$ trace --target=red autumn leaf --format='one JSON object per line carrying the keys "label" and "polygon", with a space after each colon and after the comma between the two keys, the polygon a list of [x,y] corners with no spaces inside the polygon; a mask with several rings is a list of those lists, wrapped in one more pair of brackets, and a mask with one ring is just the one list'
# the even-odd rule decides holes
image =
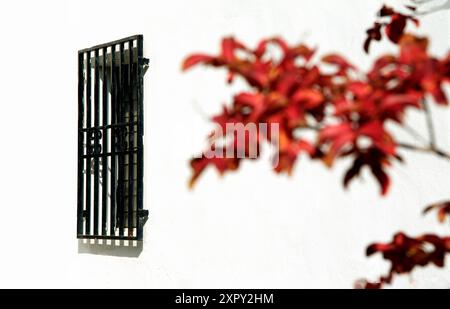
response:
{"label": "red autumn leaf", "polygon": [[300,82],[300,79],[299,74],[295,73],[288,72],[284,74],[276,81],[276,85],[274,87],[274,91],[279,94],[283,96],[287,96],[291,94],[293,90],[295,90]]}
{"label": "red autumn leaf", "polygon": [[198,178],[203,172],[207,167],[211,165],[215,167],[216,169],[221,175],[230,170],[236,170],[239,165],[239,159],[235,158],[217,158],[219,157],[208,158],[204,155],[200,158],[196,158],[191,160],[191,166],[193,173],[189,182],[189,188],[193,188]]}
{"label": "red autumn leaf", "polygon": [[379,121],[372,121],[365,124],[358,130],[358,134],[366,136],[370,138],[374,141],[381,141],[385,138],[387,134],[383,128],[383,124]]}
{"label": "red autumn leaf", "polygon": [[391,8],[387,6],[383,6],[378,15],[383,18],[388,17],[390,20],[387,22],[375,22],[372,28],[366,30],[367,36],[363,46],[366,53],[370,52],[369,51],[370,45],[373,40],[378,41],[382,40],[382,28],[385,27],[385,32],[389,40],[394,43],[397,44],[400,40],[404,34],[406,26],[408,21],[412,21],[417,27],[419,25],[419,21],[414,17],[410,15],[405,15],[397,12]]}
{"label": "red autumn leaf", "polygon": [[420,102],[423,98],[423,94],[419,92],[412,92],[404,94],[388,94],[382,102],[380,107],[383,113],[391,115],[396,115],[400,113],[402,114],[407,107],[422,108]]}
{"label": "red autumn leaf", "polygon": [[322,59],[323,62],[337,66],[339,70],[338,73],[344,73],[348,71],[350,69],[356,69],[354,68],[356,67],[349,63],[346,59],[339,55],[335,54],[329,54],[331,55],[324,56]]}
{"label": "red autumn leaf", "polygon": [[238,104],[246,106],[250,106],[255,108],[259,106],[262,106],[264,102],[264,97],[262,94],[258,93],[253,93],[243,92],[235,96],[235,104]]}
{"label": "red autumn leaf", "polygon": [[370,283],[363,280],[362,288],[366,282],[366,288],[380,288],[385,284],[391,282],[392,278],[395,274],[401,274],[408,273],[417,267],[421,267],[433,264],[439,267],[443,267],[445,263],[445,255],[450,252],[450,237],[440,237],[428,234],[415,238],[409,237],[403,233],[397,233],[394,237],[391,243],[376,243],[369,246],[366,252],[368,256],[378,253],[382,254],[383,258],[389,261],[391,265],[388,275],[380,278],[380,282],[376,283]]}
{"label": "red autumn leaf", "polygon": [[242,111],[242,108],[250,108],[250,112],[244,112],[248,117],[247,122],[255,122],[261,115],[264,111],[265,107],[265,98],[263,94],[257,93],[240,93],[234,97],[234,107],[241,111]]}
{"label": "red autumn leaf", "polygon": [[389,189],[390,185],[391,182],[389,177],[386,173],[383,168],[380,164],[372,164],[371,167],[372,174],[374,175],[380,185],[381,191],[381,195],[386,195]]}
{"label": "red autumn leaf", "polygon": [[[426,234],[422,236],[415,239],[406,237],[404,243],[400,243],[398,247],[404,248],[408,256],[406,257],[409,259],[413,259],[412,263],[417,263],[412,265],[404,267],[398,267],[399,270],[408,269],[417,266],[424,266],[431,263],[437,266],[442,267],[444,266],[444,255],[446,252],[450,252],[450,247],[449,249],[448,242],[449,238],[441,238],[435,235]],[[427,245],[432,245],[433,249],[425,247]]]}
{"label": "red autumn leaf", "polygon": [[391,22],[387,25],[385,29],[387,37],[394,43],[398,43],[404,32],[406,26],[407,20],[408,19],[404,16],[399,14],[394,14],[392,18]]}
{"label": "red autumn leaf", "polygon": [[379,9],[378,15],[381,17],[391,16],[397,13],[392,9],[392,8],[385,5],[384,4],[380,10]]}
{"label": "red autumn leaf", "polygon": [[239,49],[242,50],[247,50],[247,48],[241,43],[237,41],[232,37],[228,37],[230,38],[225,38],[222,40],[221,55],[221,56],[225,62],[232,62],[236,60],[235,52]]}
{"label": "red autumn leaf", "polygon": [[302,44],[289,48],[286,54],[287,58],[294,60],[298,57],[302,57],[307,61],[309,61],[315,53],[316,50],[311,48],[306,45]]}
{"label": "red autumn leaf", "polygon": [[359,150],[355,152],[355,159],[352,166],[347,171],[344,177],[343,183],[345,188],[347,188],[351,180],[360,174],[361,169],[365,166],[369,167],[372,173],[377,180],[380,186],[381,190],[381,195],[385,195],[388,191],[390,184],[390,180],[384,169],[388,165],[387,156],[381,151],[378,148],[372,147],[366,150]]}
{"label": "red autumn leaf", "polygon": [[350,115],[359,109],[359,106],[355,101],[343,98],[338,98],[333,102],[334,104],[334,115],[337,117],[342,117]]}
{"label": "red autumn leaf", "polygon": [[324,127],[320,132],[319,137],[320,141],[323,141],[332,140],[341,135],[346,134],[353,131],[351,124],[347,123],[342,123],[340,124],[332,125]]}
{"label": "red autumn leaf", "polygon": [[449,216],[450,218],[450,201],[446,201],[446,202],[437,203],[429,206],[425,209],[423,213],[426,214],[432,211],[437,211],[437,214],[439,222],[443,223],[444,222],[446,217]]}
{"label": "red autumn leaf", "polygon": [[215,58],[207,55],[201,54],[195,54],[190,56],[185,59],[182,65],[182,70],[187,70],[193,66],[197,65],[198,64],[207,64],[212,63]]}
{"label": "red autumn leaf", "polygon": [[254,52],[255,56],[259,58],[263,56],[266,53],[267,47],[270,43],[278,45],[282,50],[285,55],[289,50],[289,47],[287,43],[282,39],[278,37],[273,37],[275,38],[266,39],[261,41],[258,45]]}
{"label": "red autumn leaf", "polygon": [[447,105],[448,103],[447,97],[443,89],[442,90],[442,85],[443,77],[434,73],[430,73],[428,76],[424,76],[421,82],[421,85],[426,92],[432,95],[433,98],[435,102],[441,105]]}
{"label": "red autumn leaf", "polygon": [[312,89],[299,89],[292,97],[292,101],[300,104],[302,108],[307,109],[313,109],[317,107],[323,103],[324,101],[324,97],[322,93],[320,91]]}
{"label": "red autumn leaf", "polygon": [[381,157],[385,155],[390,156],[396,156],[396,145],[392,136],[387,132],[385,130],[382,123],[379,121],[372,121],[372,122],[365,124],[358,132],[359,135],[367,136],[371,139],[373,146],[382,152]]}
{"label": "red autumn leaf", "polygon": [[348,84],[348,90],[356,96],[356,98],[360,99],[368,97],[373,91],[373,89],[371,85],[367,83],[360,81],[355,81]]}
{"label": "red autumn leaf", "polygon": [[223,132],[224,131],[226,130],[226,126],[227,124],[231,124],[240,123],[244,121],[244,117],[240,114],[233,111],[232,111],[225,106],[223,106],[222,111],[221,113],[212,117],[212,121],[219,125]]}
{"label": "red autumn leaf", "polygon": [[322,129],[319,134],[319,143],[324,144],[330,143],[329,160],[333,161],[336,156],[338,156],[342,149],[347,145],[353,145],[357,137],[357,133],[353,129],[351,124],[347,123],[340,124],[328,126]]}
{"label": "red autumn leaf", "polygon": [[428,38],[415,36],[410,34],[404,34],[399,42],[400,52],[399,58],[399,62],[410,65],[414,66],[425,61],[426,62],[430,61],[427,51],[429,43]]}
{"label": "red autumn leaf", "polygon": [[347,170],[346,174],[345,174],[343,182],[344,188],[347,188],[351,180],[355,177],[359,175],[361,170],[365,163],[363,159],[364,158],[358,157],[354,160],[352,167],[351,168]]}
{"label": "red autumn leaf", "polygon": [[450,82],[450,51],[445,58],[441,61],[439,63],[439,72],[440,72],[444,82]]}
{"label": "red autumn leaf", "polygon": [[315,151],[315,147],[310,143],[306,141],[301,139],[301,140],[290,141],[286,146],[281,149],[279,153],[278,163],[275,167],[274,170],[278,173],[286,172],[287,174],[291,174],[295,163],[298,157],[301,152],[305,152],[311,156]]}
{"label": "red autumn leaf", "polygon": [[374,40],[376,41],[380,41],[382,38],[381,30],[383,25],[381,23],[375,22],[372,28],[370,28],[366,31],[367,37],[364,43],[363,47],[365,52],[368,53],[369,53],[370,46],[372,41]]}

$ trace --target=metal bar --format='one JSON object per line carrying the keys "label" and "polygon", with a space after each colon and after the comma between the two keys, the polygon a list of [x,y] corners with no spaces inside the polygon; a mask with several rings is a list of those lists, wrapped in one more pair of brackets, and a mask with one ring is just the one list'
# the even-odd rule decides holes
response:
{"label": "metal bar", "polygon": [[[118,182],[119,188],[119,205],[118,209],[119,229],[119,236],[123,237],[124,233],[125,212],[124,210],[125,194],[124,169],[125,157],[121,154],[119,157],[119,178]],[[124,122],[124,74],[123,70],[124,50],[124,43],[121,42],[119,50],[119,84],[120,82],[119,91],[119,105],[118,109],[120,122]],[[123,150],[122,147],[125,143],[125,131],[120,131],[120,142],[121,150]]]}
{"label": "metal bar", "polygon": [[[91,226],[90,222],[91,216],[91,159],[86,159],[86,202],[85,225],[85,234],[91,234]],[[86,127],[91,127],[92,114],[91,109],[92,109],[91,86],[91,68],[90,64],[91,60],[91,52],[87,52],[86,57],[86,92],[86,108],[87,112]],[[86,154],[91,154],[91,132],[86,132]]]}
{"label": "metal bar", "polygon": [[[118,155],[128,155],[132,153],[136,153],[138,150],[139,149],[135,148],[131,150],[121,151],[116,151],[115,154]],[[82,158],[88,158],[92,159],[97,157],[98,158],[103,156],[104,154],[102,153],[98,154],[86,155],[82,155]],[[112,152],[106,152],[105,154],[107,157],[113,155]]]}
{"label": "metal bar", "polygon": [[143,236],[143,228],[141,224],[139,215],[143,209],[143,167],[144,169],[143,160],[143,115],[143,69],[141,63],[142,58],[143,60],[143,36],[138,36],[137,43],[137,97],[138,111],[137,140],[137,146],[138,150],[137,157],[137,214],[136,218],[137,238],[138,240],[142,240]]}
{"label": "metal bar", "polygon": [[[77,234],[83,234],[83,209],[84,187],[84,180],[83,169],[84,167],[83,150],[84,132],[78,131],[78,167],[77,171],[78,183],[77,210]],[[84,102],[83,98],[84,94],[84,53],[80,53],[82,54],[78,54],[78,128],[83,128],[84,110]]]}
{"label": "metal bar", "polygon": [[[103,155],[102,160],[102,235],[107,235],[107,201],[108,179],[108,158],[106,154],[108,150],[108,131],[105,126],[103,129],[102,150]],[[107,83],[107,76],[106,72],[107,70],[106,59],[107,51],[107,47],[103,47],[102,80],[103,78],[102,87],[102,118],[103,126],[108,125],[108,113],[109,109],[108,106]]]}
{"label": "metal bar", "polygon": [[110,210],[110,235],[113,236],[115,235],[115,229],[116,219],[115,215],[116,211],[116,140],[115,127],[117,122],[116,115],[117,88],[116,85],[115,59],[115,45],[112,45],[111,48],[111,110],[111,187]]}
{"label": "metal bar", "polygon": [[134,35],[122,39],[109,42],[102,44],[96,45],[92,47],[83,49],[78,51],[80,53],[88,52],[96,49],[100,49],[106,47],[108,47],[112,45],[118,45],[128,41],[137,39],[137,38],[142,35]]}
{"label": "metal bar", "polygon": [[[95,53],[94,66],[94,110],[94,124],[96,127],[100,125],[99,122],[100,115],[99,92],[99,68],[98,64],[99,56],[99,51],[97,48],[94,53]],[[95,156],[94,161],[94,235],[98,235],[99,221],[99,158]],[[99,130],[94,130],[94,150],[97,155],[100,152],[99,145]]]}
{"label": "metal bar", "polygon": [[[133,39],[128,42],[129,57],[128,70],[128,91],[129,113],[129,119],[128,117],[129,125],[128,144],[128,148],[130,149],[134,148],[134,120],[134,97],[133,99],[134,86],[133,61],[134,63],[133,52]],[[134,153],[130,153],[128,156],[128,235],[129,237],[133,236],[133,219],[134,197]]]}
{"label": "metal bar", "polygon": [[121,240],[127,240],[129,241],[138,240],[137,237],[119,236],[111,236],[93,235],[77,235],[77,238],[80,239],[102,239]]}
{"label": "metal bar", "polygon": [[[124,126],[129,124],[129,122],[124,122],[122,123],[118,123],[110,124],[105,126],[103,125],[96,127],[84,128],[80,128],[80,131],[86,132],[92,129],[107,129]],[[138,124],[138,121],[134,121],[133,124]]]}

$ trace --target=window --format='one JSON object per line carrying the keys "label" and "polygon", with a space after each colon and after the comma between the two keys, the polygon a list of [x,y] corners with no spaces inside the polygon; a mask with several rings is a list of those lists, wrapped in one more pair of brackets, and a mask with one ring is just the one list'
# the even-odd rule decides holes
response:
{"label": "window", "polygon": [[143,110],[143,77],[149,61],[143,57],[143,35],[137,35],[131,37],[81,50],[78,53],[78,185],[77,218],[77,238],[100,239],[142,240],[143,227],[149,212],[143,209],[143,155],[144,151],[143,138],[144,119]]}

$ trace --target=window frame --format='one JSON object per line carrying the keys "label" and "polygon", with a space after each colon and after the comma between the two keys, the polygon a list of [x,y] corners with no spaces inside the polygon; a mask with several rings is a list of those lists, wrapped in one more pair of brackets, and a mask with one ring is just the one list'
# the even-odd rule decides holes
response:
{"label": "window frame", "polygon": [[136,35],[84,49],[78,51],[78,146],[77,239],[100,239],[143,240],[143,227],[148,217],[148,211],[143,208],[144,150],[143,138],[144,134],[143,78],[149,61],[143,57],[143,35]]}

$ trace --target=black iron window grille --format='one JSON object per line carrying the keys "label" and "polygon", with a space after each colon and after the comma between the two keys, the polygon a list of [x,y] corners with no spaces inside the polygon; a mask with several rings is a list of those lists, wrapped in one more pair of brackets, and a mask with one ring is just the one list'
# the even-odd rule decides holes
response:
{"label": "black iron window grille", "polygon": [[143,154],[144,150],[143,139],[144,118],[143,111],[143,78],[149,61],[143,57],[143,35],[137,35],[78,51],[78,79],[79,83],[78,96],[78,190],[77,213],[77,237],[88,239],[109,239],[142,240],[143,228],[149,212],[143,209]]}

